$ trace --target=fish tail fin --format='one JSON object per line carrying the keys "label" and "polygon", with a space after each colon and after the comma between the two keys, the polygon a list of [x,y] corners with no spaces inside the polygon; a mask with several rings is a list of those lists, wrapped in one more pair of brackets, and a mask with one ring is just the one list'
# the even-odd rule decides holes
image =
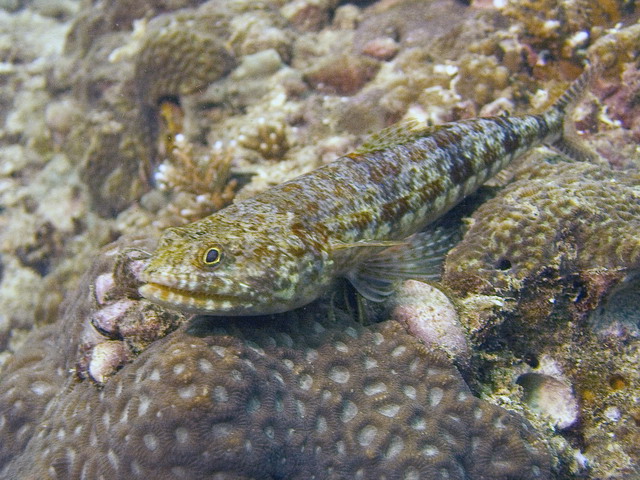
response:
{"label": "fish tail fin", "polygon": [[547,115],[558,116],[562,119],[562,132],[559,138],[550,143],[550,146],[571,159],[578,161],[594,162],[599,156],[595,151],[585,144],[579,135],[571,118],[578,104],[583,97],[592,81],[599,73],[601,69],[598,64],[594,63],[588,66],[584,71],[567,89],[555,102],[549,109]]}

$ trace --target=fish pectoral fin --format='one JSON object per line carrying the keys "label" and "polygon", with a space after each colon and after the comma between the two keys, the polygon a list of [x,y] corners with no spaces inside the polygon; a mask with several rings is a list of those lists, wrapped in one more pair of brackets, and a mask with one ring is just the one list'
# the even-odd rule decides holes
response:
{"label": "fish pectoral fin", "polygon": [[372,254],[370,258],[348,273],[346,277],[363,297],[371,301],[378,302],[382,301],[394,292],[395,284],[401,280],[412,279],[433,281],[440,278],[443,261],[448,251],[459,239],[460,226],[452,227],[439,226],[423,232],[417,233],[404,240]]}
{"label": "fish pectoral fin", "polygon": [[382,302],[395,291],[395,280],[368,275],[366,269],[359,269],[347,273],[346,277],[361,296],[370,301],[375,302]]}

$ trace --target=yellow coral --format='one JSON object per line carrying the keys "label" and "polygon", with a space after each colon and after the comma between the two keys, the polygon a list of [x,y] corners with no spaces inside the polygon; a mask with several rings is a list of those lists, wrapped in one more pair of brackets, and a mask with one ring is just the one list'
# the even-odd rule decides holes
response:
{"label": "yellow coral", "polygon": [[290,148],[284,122],[278,121],[268,121],[263,117],[259,117],[256,123],[255,129],[250,133],[248,128],[239,136],[238,140],[241,145],[257,152],[264,158],[269,160],[282,158]]}
{"label": "yellow coral", "polygon": [[155,180],[161,189],[174,193],[174,198],[168,209],[169,215],[178,218],[167,223],[171,224],[191,222],[208,215],[222,208],[231,202],[235,194],[236,181],[230,178],[230,170],[232,157],[231,150],[228,146],[218,143],[206,153],[196,154],[193,145],[187,141],[181,133],[175,136],[175,145],[165,161],[159,165],[155,174]]}

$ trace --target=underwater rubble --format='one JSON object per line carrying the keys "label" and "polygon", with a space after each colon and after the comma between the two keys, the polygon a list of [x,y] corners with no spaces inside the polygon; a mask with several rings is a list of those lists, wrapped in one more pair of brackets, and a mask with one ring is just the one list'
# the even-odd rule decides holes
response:
{"label": "underwater rubble", "polygon": [[[67,0],[0,0],[0,478],[132,478],[151,475],[160,478],[471,478],[640,479],[640,316],[640,244],[636,235],[640,214],[640,30],[638,6],[627,0],[516,1],[386,0],[353,3],[335,0],[149,0],[98,2]],[[596,164],[573,162],[543,148],[528,156],[465,202],[464,236],[446,258],[442,283],[407,282],[385,308],[375,309],[375,322],[360,324],[330,296],[283,317],[237,320],[192,318],[147,302],[138,296],[138,273],[163,228],[185,224],[353,151],[372,133],[403,119],[435,124],[477,116],[529,112],[547,107],[582,70],[586,60],[599,63],[602,73],[574,114],[576,129],[601,156]]]}

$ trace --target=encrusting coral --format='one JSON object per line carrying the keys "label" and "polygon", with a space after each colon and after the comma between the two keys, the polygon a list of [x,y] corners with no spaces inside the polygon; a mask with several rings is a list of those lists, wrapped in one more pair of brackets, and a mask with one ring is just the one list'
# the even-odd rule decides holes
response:
{"label": "encrusting coral", "polygon": [[[518,174],[519,181],[510,185],[497,197],[481,206],[473,215],[469,230],[462,241],[448,256],[444,280],[446,284],[460,292],[515,296],[537,279],[545,277],[547,286],[556,281],[560,289],[568,275],[577,275],[582,278],[578,301],[573,305],[578,312],[593,309],[603,293],[590,288],[589,276],[597,275],[597,268],[611,275],[618,274],[620,280],[640,268],[640,245],[634,231],[640,227],[640,205],[637,188],[640,178],[637,173],[617,172],[601,165],[562,162],[555,164],[542,161],[521,170]],[[557,294],[549,297],[559,299]]]}
{"label": "encrusting coral", "polygon": [[[639,473],[637,441],[640,433],[634,410],[640,385],[637,375],[638,315],[637,275],[640,270],[640,244],[636,233],[640,225],[640,175],[635,171],[615,171],[603,165],[559,161],[559,157],[552,157],[550,163],[540,159],[516,172],[517,180],[476,210],[464,238],[449,254],[446,260],[444,282],[457,296],[462,322],[470,333],[482,369],[494,384],[493,388],[507,398],[522,395],[522,401],[559,429],[572,429],[565,438],[581,437],[586,445],[582,450],[589,462],[592,478],[628,478]],[[608,384],[606,378],[623,378],[621,382],[611,380]],[[499,344],[500,356],[494,353]]]}
{"label": "encrusting coral", "polygon": [[[544,447],[521,418],[473,396],[443,352],[425,347],[394,321],[364,328],[336,309],[330,314],[327,302],[281,317],[234,320],[199,317],[151,345],[100,384],[68,372],[82,352],[80,347],[101,300],[114,302],[130,293],[130,303],[146,303],[132,296],[137,259],[126,251],[101,256],[58,324],[35,333],[25,347],[6,367],[0,379],[0,436],[15,439],[0,446],[0,478],[143,478],[266,478],[401,479],[499,478],[550,479],[550,459]],[[65,328],[69,335],[52,337],[49,328]],[[105,291],[105,275],[114,268],[121,273],[113,276]]]}
{"label": "encrusting coral", "polygon": [[[443,282],[459,295],[467,311],[466,323],[476,342],[481,343],[496,333],[496,328],[506,319],[517,320],[520,329],[538,331],[540,320],[560,311],[570,318],[581,319],[602,306],[610,293],[623,286],[640,268],[640,245],[634,232],[640,225],[640,206],[637,189],[640,178],[637,173],[617,172],[602,165],[560,162],[555,164],[539,161],[517,172],[519,180],[508,186],[495,198],[482,205],[471,218],[468,231],[461,242],[448,254]],[[478,308],[484,302],[486,309]]]}
{"label": "encrusting coral", "polygon": [[[234,57],[218,34],[215,25],[225,17],[222,13],[217,13],[212,9],[199,9],[182,13],[158,16],[150,24],[135,59],[135,81],[141,101],[154,107],[163,96],[178,96],[204,89],[208,84],[229,72],[234,64]],[[163,75],[157,75],[160,70]]]}

